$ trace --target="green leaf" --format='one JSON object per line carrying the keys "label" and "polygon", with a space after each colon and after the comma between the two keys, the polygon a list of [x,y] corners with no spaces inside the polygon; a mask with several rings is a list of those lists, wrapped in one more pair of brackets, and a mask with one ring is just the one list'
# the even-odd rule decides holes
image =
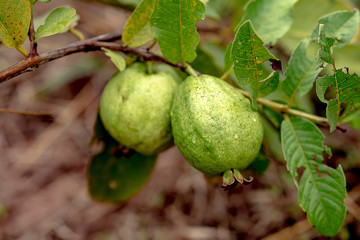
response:
{"label": "green leaf", "polygon": [[54,35],[61,32],[65,31],[70,27],[72,22],[77,19],[76,18],[76,10],[72,8],[68,7],[61,7],[52,11],[48,16],[45,21],[45,24],[40,26],[39,27],[36,31],[35,36],[35,41],[37,41],[41,38]]}
{"label": "green leaf", "polygon": [[131,47],[138,47],[152,40],[154,37],[151,31],[150,24],[150,17],[154,9],[155,2],[152,0],[142,0],[140,4],[135,9],[130,17],[127,21],[124,27],[122,39],[124,43]]}
{"label": "green leaf", "polygon": [[292,54],[290,59],[288,69],[287,67],[286,77],[282,84],[284,90],[287,95],[293,98],[298,92],[302,96],[310,91],[316,78],[321,71],[320,65],[320,61],[315,57],[307,57],[306,51],[308,46],[308,41],[302,40],[298,45]]}
{"label": "green leaf", "polygon": [[[298,198],[301,208],[307,213],[307,217],[310,223],[322,234],[328,236],[333,236],[337,234],[345,218],[346,208],[343,203],[346,196],[346,186],[344,173],[340,165],[336,170],[323,164],[323,151],[330,153],[330,149],[323,144],[324,137],[320,130],[310,121],[300,118],[294,118],[292,119],[284,120],[281,125],[281,135],[282,147],[287,164],[287,168],[291,174],[298,189]],[[302,168],[304,170],[300,180],[298,175],[297,170]]]}
{"label": "green leaf", "polygon": [[128,149],[126,153],[124,148],[119,147],[119,143],[114,140],[106,131],[98,114],[94,129],[94,135],[91,142],[92,143],[97,139],[105,144],[103,151],[93,157],[90,161],[87,172],[89,193],[96,201],[114,203],[126,201],[143,188],[150,176],[156,161],[156,156],[147,156],[129,151]]}
{"label": "green leaf", "polygon": [[111,60],[115,65],[118,69],[119,71],[123,71],[126,67],[126,61],[123,56],[119,53],[106,48],[101,48],[105,53]]}
{"label": "green leaf", "polygon": [[333,13],[321,18],[318,25],[314,30],[312,36],[313,39],[317,39],[319,35],[319,25],[322,24],[324,25],[324,31],[325,35],[329,38],[335,38],[337,41],[334,46],[341,47],[346,46],[355,35],[359,24],[359,9],[355,9],[352,11],[340,11]]}
{"label": "green leaf", "polygon": [[146,156],[136,153],[130,157],[123,156],[118,157],[113,154],[113,148],[107,147],[104,151],[93,157],[90,162],[88,168],[88,186],[90,195],[96,200],[102,202],[109,202],[114,203],[126,201],[142,189],[149,178],[156,161],[156,156]]}
{"label": "green leaf", "polygon": [[237,79],[240,85],[249,91],[252,97],[252,105],[255,109],[257,105],[256,98],[260,96],[264,96],[274,90],[272,87],[269,92],[262,86],[268,85],[272,86],[277,85],[270,81],[279,81],[279,74],[272,75],[265,80],[261,80],[262,75],[262,71],[260,68],[260,64],[270,59],[276,59],[263,45],[263,41],[258,37],[252,26],[251,22],[248,20],[239,27],[232,45],[231,54],[231,59],[234,63],[234,71]]}
{"label": "green leaf", "polygon": [[19,45],[23,44],[27,36],[30,24],[31,16],[31,2],[27,0],[0,0],[0,37],[5,47],[9,48],[13,48]]}
{"label": "green leaf", "polygon": [[332,53],[332,47],[334,44],[336,40],[334,38],[330,38],[326,37],[323,24],[320,24],[319,27],[319,31],[320,31],[319,35],[319,39],[318,41],[320,46],[319,55],[320,59],[321,59],[326,62],[332,64],[334,63]]}
{"label": "green leaf", "polygon": [[199,19],[205,19],[205,6],[201,1],[197,0],[157,0],[155,3],[155,8],[150,20],[151,26],[153,28],[153,32],[158,41],[161,51],[166,59],[174,63],[181,62],[183,65],[186,62],[192,62],[196,57],[196,50],[199,40],[199,36],[196,31],[195,24]]}
{"label": "green leaf", "polygon": [[[345,110],[342,117],[352,114],[360,110],[360,79],[358,75],[354,74],[345,73],[340,69],[336,69],[334,75],[320,78],[316,81],[316,91],[317,95],[322,102],[327,103],[326,115],[330,125],[330,130],[333,131],[335,130],[338,123],[339,123],[340,113]],[[334,97],[329,100],[325,99],[325,93],[332,89],[335,91]]]}
{"label": "green leaf", "polygon": [[279,82],[280,74],[278,71],[274,71],[270,73],[270,74],[266,79],[259,81],[259,95],[260,97],[264,97],[275,91],[277,89]]}
{"label": "green leaf", "polygon": [[251,20],[254,28],[261,38],[266,44],[270,43],[274,44],[276,40],[285,34],[289,29],[292,23],[293,19],[292,13],[294,5],[298,0],[256,0],[258,1],[251,0],[245,7],[245,15],[242,21]]}
{"label": "green leaf", "polygon": [[47,3],[52,1],[50,0],[39,0],[37,1]]}

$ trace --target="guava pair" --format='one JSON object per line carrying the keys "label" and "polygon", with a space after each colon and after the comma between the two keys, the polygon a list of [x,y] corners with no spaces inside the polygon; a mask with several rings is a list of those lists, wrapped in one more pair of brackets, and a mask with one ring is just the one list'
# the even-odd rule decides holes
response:
{"label": "guava pair", "polygon": [[139,152],[146,155],[152,155],[157,154],[172,145],[173,141],[190,164],[207,175],[218,175],[231,173],[236,178],[238,170],[246,168],[258,154],[263,138],[263,128],[259,114],[251,108],[250,101],[229,84],[213,76],[203,75],[198,77],[190,76],[181,82],[169,73],[161,72],[153,74],[147,74],[145,64],[136,63],[122,72],[115,75],[105,87],[100,104],[100,116],[107,131],[122,144]]}

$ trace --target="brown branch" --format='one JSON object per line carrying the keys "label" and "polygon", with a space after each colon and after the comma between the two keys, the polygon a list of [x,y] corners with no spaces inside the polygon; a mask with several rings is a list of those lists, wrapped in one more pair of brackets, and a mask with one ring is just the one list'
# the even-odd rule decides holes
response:
{"label": "brown branch", "polygon": [[146,61],[150,61],[161,62],[177,68],[184,72],[187,70],[180,64],[175,64],[160,56],[150,52],[145,49],[125,47],[122,43],[110,42],[117,40],[121,38],[122,33],[123,32],[120,31],[116,32],[102,35],[92,38],[76,42],[67,46],[63,48],[58,49],[42,54],[29,57],[22,61],[0,72],[0,84],[19,75],[33,70],[39,66],[50,61],[78,52],[83,52],[96,51],[101,50],[102,47],[108,48],[112,50],[119,51],[125,53],[129,53],[137,55]]}

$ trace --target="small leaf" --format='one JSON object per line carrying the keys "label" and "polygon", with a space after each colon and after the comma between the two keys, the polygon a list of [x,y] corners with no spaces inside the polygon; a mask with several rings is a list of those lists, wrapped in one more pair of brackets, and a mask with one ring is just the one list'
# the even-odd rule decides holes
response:
{"label": "small leaf", "polygon": [[312,38],[317,40],[319,35],[319,25],[322,24],[324,25],[324,34],[329,38],[334,38],[338,41],[334,45],[338,47],[342,47],[348,44],[355,35],[359,24],[359,10],[355,8],[352,12],[346,11],[340,11],[333,13],[321,18],[317,27],[313,31]]}
{"label": "small leaf", "polygon": [[125,70],[126,66],[126,61],[123,56],[119,53],[106,48],[101,48],[105,53],[111,60],[115,65],[118,69],[120,71],[121,71]]}
{"label": "small leaf", "polygon": [[54,35],[58,33],[62,32],[68,29],[73,21],[76,20],[76,10],[72,8],[68,7],[60,7],[51,12],[48,16],[45,21],[45,24],[40,26],[39,27],[36,31],[35,36],[35,41],[37,41],[41,38]]}
{"label": "small leaf", "polygon": [[[239,27],[232,45],[231,54],[231,59],[234,63],[234,71],[237,79],[242,87],[245,87],[250,93],[252,97],[252,106],[256,109],[256,98],[260,96],[264,96],[274,90],[273,86],[278,85],[275,83],[279,81],[279,74],[270,75],[267,79],[261,81],[262,70],[258,69],[262,63],[270,59],[276,59],[263,45],[263,41],[259,38],[254,30],[250,21],[248,20]],[[267,85],[272,86],[270,91],[263,87]]]}
{"label": "small leaf", "polygon": [[31,12],[32,6],[30,1],[26,0],[11,0],[13,1],[5,0],[0,0],[0,37],[5,47],[9,48],[13,48],[19,45],[23,44],[27,36],[30,24],[31,16]]}
{"label": "small leaf", "polygon": [[150,24],[150,17],[154,9],[155,2],[152,0],[142,0],[140,4],[135,9],[130,17],[127,21],[124,28],[122,39],[124,43],[131,47],[138,47],[152,40],[154,37],[151,31]]}
{"label": "small leaf", "polygon": [[332,55],[332,49],[331,49],[334,44],[336,40],[337,39],[326,37],[324,30],[324,25],[320,23],[319,28],[320,30],[319,39],[318,41],[320,46],[319,55],[320,59],[321,59],[326,62],[332,64],[334,63]]}
{"label": "small leaf", "polygon": [[104,143],[104,149],[90,160],[87,173],[88,177],[88,186],[90,195],[97,201],[114,203],[126,201],[143,188],[149,178],[156,161],[156,156],[145,156],[128,149],[119,147],[119,143],[112,138],[106,131],[98,113],[94,129],[94,135],[91,141],[92,144],[96,139]]}
{"label": "small leaf", "polygon": [[201,1],[197,0],[157,0],[155,3],[155,8],[150,20],[151,25],[154,34],[158,41],[161,51],[166,59],[174,63],[181,62],[183,65],[186,62],[192,62],[196,57],[196,50],[199,40],[199,36],[196,31],[195,24],[199,19],[205,19],[205,6]]}
{"label": "small leaf", "polygon": [[[326,115],[330,125],[330,130],[333,131],[335,130],[338,123],[339,123],[340,113],[345,110],[342,117],[352,114],[360,110],[360,77],[355,74],[344,73],[341,69],[337,69],[333,75],[320,78],[316,81],[316,91],[317,95],[322,102],[327,103]],[[335,91],[335,96],[329,100],[325,99],[325,94],[327,90],[333,88]]]}
{"label": "small leaf", "polygon": [[286,77],[282,84],[283,89],[288,96],[292,97],[299,92],[301,96],[307,94],[311,89],[316,78],[322,69],[320,67],[320,61],[315,57],[307,57],[306,52],[308,45],[308,41],[302,40],[298,45],[292,54],[290,59],[288,69],[287,67]]}
{"label": "small leaf", "polygon": [[90,195],[97,201],[114,203],[126,201],[143,188],[150,176],[156,161],[156,156],[146,156],[136,153],[130,157],[126,157],[124,156],[118,157],[113,154],[113,148],[107,147],[104,151],[93,157],[89,163],[88,172],[88,183]]}
{"label": "small leaf", "polygon": [[[307,217],[311,224],[322,234],[328,236],[333,236],[337,234],[345,218],[346,208],[343,203],[346,196],[346,186],[344,173],[340,165],[336,170],[327,166],[323,162],[323,151],[330,153],[330,149],[323,144],[324,137],[320,130],[310,121],[301,118],[285,119],[281,125],[281,135],[282,147],[287,164],[287,168],[291,174],[298,189],[298,198],[301,208],[307,213]],[[297,170],[303,168],[304,170],[302,176],[298,176]]]}
{"label": "small leaf", "polygon": [[50,0],[39,0],[37,1],[47,3],[52,1]]}
{"label": "small leaf", "polygon": [[255,1],[249,1],[245,8],[245,15],[242,21],[251,20],[254,28],[261,38],[266,44],[270,43],[274,44],[276,40],[285,34],[289,29],[292,23],[293,19],[292,12],[293,12],[293,8],[297,0],[259,0]]}

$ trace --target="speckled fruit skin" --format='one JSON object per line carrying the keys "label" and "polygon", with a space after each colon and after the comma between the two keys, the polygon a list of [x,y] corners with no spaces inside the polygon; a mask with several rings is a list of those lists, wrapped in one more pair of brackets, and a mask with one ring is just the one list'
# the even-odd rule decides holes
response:
{"label": "speckled fruit skin", "polygon": [[99,109],[100,116],[104,126],[111,136],[122,144],[137,151],[145,155],[154,155],[164,150],[173,144],[172,134],[170,124],[170,113],[172,100],[175,90],[178,85],[178,80],[174,79],[170,74],[162,72],[155,74],[147,74],[145,64],[136,63],[122,72],[117,74],[109,81],[104,90],[101,99]]}
{"label": "speckled fruit skin", "polygon": [[226,171],[232,169],[237,169],[241,170],[247,167],[256,157],[260,149],[263,138],[263,126],[259,114],[251,108],[250,100],[245,97],[234,88],[227,83],[217,78],[207,75],[203,75],[199,77],[189,76],[178,88],[174,97],[171,113],[171,122],[173,131],[173,135],[175,144],[190,164],[197,169],[208,175],[221,175]]}

